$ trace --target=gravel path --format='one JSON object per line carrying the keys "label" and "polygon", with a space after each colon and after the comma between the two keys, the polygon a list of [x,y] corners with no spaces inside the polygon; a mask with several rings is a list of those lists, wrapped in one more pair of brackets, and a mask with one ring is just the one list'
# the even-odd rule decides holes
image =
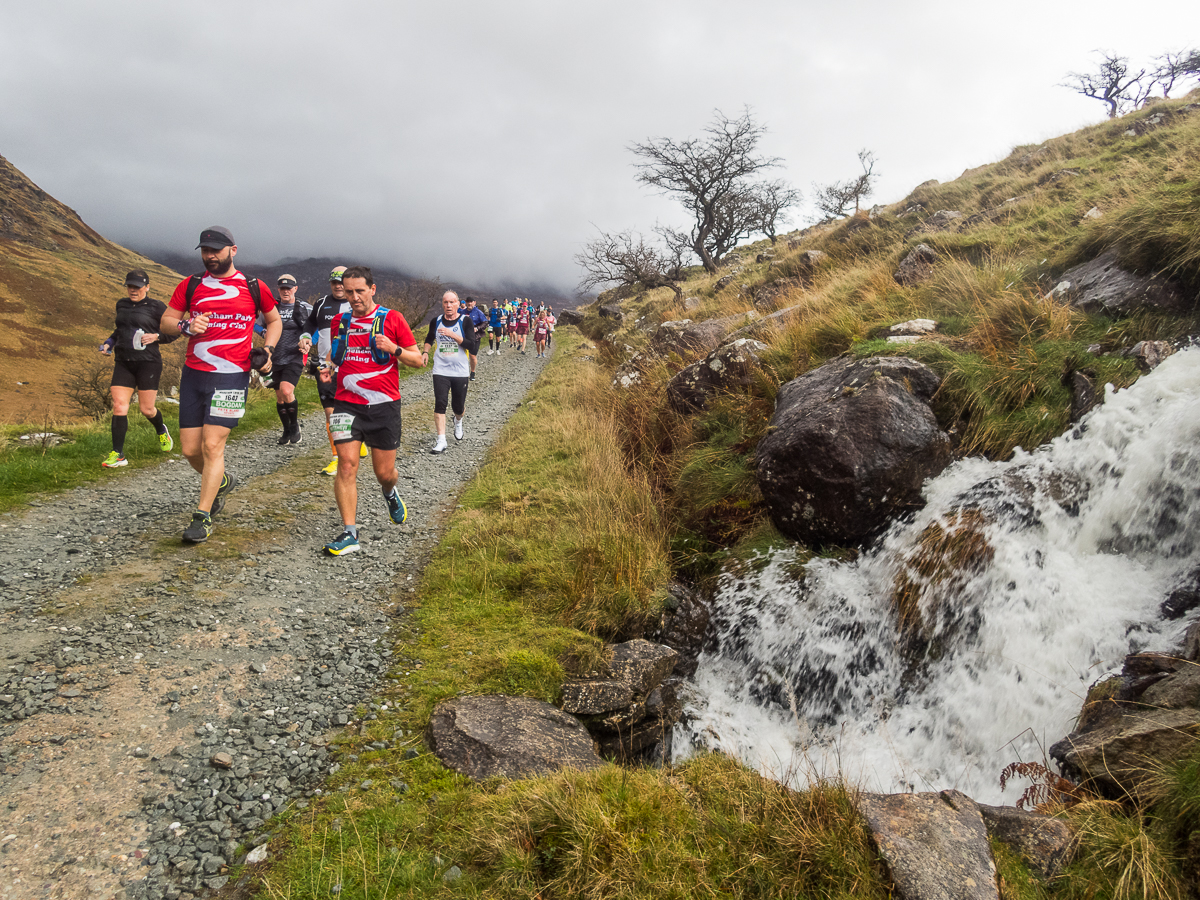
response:
{"label": "gravel path", "polygon": [[286,803],[304,805],[332,769],[326,740],[369,699],[394,660],[386,637],[461,490],[542,367],[532,351],[488,356],[485,348],[467,402],[465,439],[433,457],[432,386],[427,371],[404,382],[405,438],[396,466],[411,519],[402,528],[392,525],[367,460],[360,468],[358,517],[362,550],[341,560],[322,556],[320,546],[340,530],[330,478],[319,474],[329,455],[321,413],[306,418],[303,444],[280,448],[274,430],[231,443],[226,465],[241,478],[208,543],[192,547],[179,542],[198,492],[198,478],[178,455],[157,468],[127,473],[0,518],[0,802],[0,900],[44,898],[190,898],[223,887],[238,844],[263,842],[263,824]]}

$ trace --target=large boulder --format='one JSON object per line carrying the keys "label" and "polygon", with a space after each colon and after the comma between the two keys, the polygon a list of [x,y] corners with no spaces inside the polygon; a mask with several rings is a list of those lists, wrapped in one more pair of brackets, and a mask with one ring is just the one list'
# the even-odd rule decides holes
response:
{"label": "large boulder", "polygon": [[591,735],[578,720],[550,704],[529,698],[491,695],[454,698],[435,707],[427,731],[427,739],[433,751],[449,768],[477,780],[492,777],[521,778],[569,768],[585,770],[603,766],[603,761],[596,753]]}
{"label": "large boulder", "polygon": [[578,309],[568,309],[560,312],[556,317],[557,323],[562,325],[577,326],[583,322],[584,318],[584,314]]}
{"label": "large boulder", "polygon": [[887,866],[898,896],[904,900],[999,900],[999,891],[987,831],[978,805],[963,793],[950,790],[939,793],[865,794],[859,796],[858,806],[871,831],[881,857]]}
{"label": "large boulder", "polygon": [[687,319],[664,322],[658,327],[650,338],[649,349],[653,352],[664,355],[674,353],[682,357],[689,357],[696,354],[707,353],[721,344],[732,329],[742,325],[746,320],[746,314],[736,314],[732,316],[715,318],[697,322]]}
{"label": "large boulder", "polygon": [[1067,270],[1051,292],[1051,296],[1087,312],[1118,316],[1127,315],[1139,309],[1148,308],[1176,314],[1184,313],[1195,307],[1197,299],[1177,283],[1157,275],[1144,276],[1132,273],[1120,267],[1118,248],[1110,248],[1095,259]]}
{"label": "large boulder", "polygon": [[1067,822],[1044,814],[1008,806],[993,806],[978,804],[990,837],[1005,844],[1022,858],[1024,862],[1047,879],[1055,877],[1071,862],[1076,846],[1075,832]]}
{"label": "large boulder", "polygon": [[759,443],[756,462],[758,482],[774,524],[788,536],[811,544],[860,544],[881,531],[895,515],[921,505],[921,487],[926,479],[941,472],[951,460],[951,441],[938,425],[928,402],[940,384],[938,376],[922,363],[906,358],[883,357],[860,360],[839,358],[782,386],[768,433]]}
{"label": "large boulder", "polygon": [[911,250],[901,262],[893,277],[896,282],[903,286],[918,284],[928,279],[932,274],[934,265],[940,258],[939,254],[927,244],[921,243]]}
{"label": "large boulder", "polygon": [[688,366],[672,377],[667,386],[668,400],[677,411],[688,414],[704,410],[713,396],[717,393],[748,385],[763,353],[769,349],[765,344],[748,338],[743,338],[717,348],[702,360]]}

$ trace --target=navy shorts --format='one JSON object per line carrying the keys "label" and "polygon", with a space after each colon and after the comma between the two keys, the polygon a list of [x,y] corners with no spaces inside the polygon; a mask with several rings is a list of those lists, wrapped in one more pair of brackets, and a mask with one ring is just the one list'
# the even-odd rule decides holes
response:
{"label": "navy shorts", "polygon": [[400,445],[402,427],[401,400],[369,405],[335,400],[330,418],[330,429],[335,445],[353,441],[364,443],[371,448],[385,450],[397,450]]}
{"label": "navy shorts", "polygon": [[245,411],[247,390],[250,372],[221,373],[200,371],[184,366],[180,383],[179,428],[196,428],[207,424],[235,428]]}

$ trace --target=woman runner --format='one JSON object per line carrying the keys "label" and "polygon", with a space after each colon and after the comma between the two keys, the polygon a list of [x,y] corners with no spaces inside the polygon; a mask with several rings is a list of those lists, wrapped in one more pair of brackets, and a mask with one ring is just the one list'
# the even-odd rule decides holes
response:
{"label": "woman runner", "polygon": [[155,428],[162,452],[170,452],[175,444],[155,404],[163,367],[159,346],[177,339],[179,334],[159,335],[159,324],[166,307],[162,302],[148,297],[149,278],[145,270],[137,269],[128,273],[125,279],[128,297],[116,301],[115,330],[98,348],[102,354],[116,356],[110,390],[113,408],[111,428],[113,450],[101,464],[108,469],[127,466],[124,447],[128,426],[128,410],[134,390],[138,391],[139,409]]}

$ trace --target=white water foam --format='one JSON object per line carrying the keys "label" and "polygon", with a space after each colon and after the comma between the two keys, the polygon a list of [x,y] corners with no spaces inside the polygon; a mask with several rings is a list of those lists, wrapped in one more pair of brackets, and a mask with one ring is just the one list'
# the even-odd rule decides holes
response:
{"label": "white water foam", "polygon": [[[740,575],[724,574],[714,608],[719,650],[701,656],[685,734],[676,735],[677,756],[697,745],[727,752],[779,780],[798,786],[838,774],[869,791],[959,789],[984,802],[1014,802],[999,791],[999,773],[1010,761],[1046,761],[1048,746],[1069,733],[1089,684],[1119,666],[1126,654],[1148,648],[1167,648],[1182,637],[1184,621],[1165,621],[1159,604],[1200,561],[1200,348],[1176,354],[1127,390],[1108,393],[1104,404],[1086,418],[1081,429],[1004,463],[963,459],[925,486],[926,508],[911,522],[897,526],[853,564],[816,559],[801,570],[793,550],[778,551]],[[896,578],[931,522],[952,529],[961,510],[973,509],[993,556],[941,586],[922,581],[920,605],[928,645],[922,654],[903,647],[891,598]]]}

